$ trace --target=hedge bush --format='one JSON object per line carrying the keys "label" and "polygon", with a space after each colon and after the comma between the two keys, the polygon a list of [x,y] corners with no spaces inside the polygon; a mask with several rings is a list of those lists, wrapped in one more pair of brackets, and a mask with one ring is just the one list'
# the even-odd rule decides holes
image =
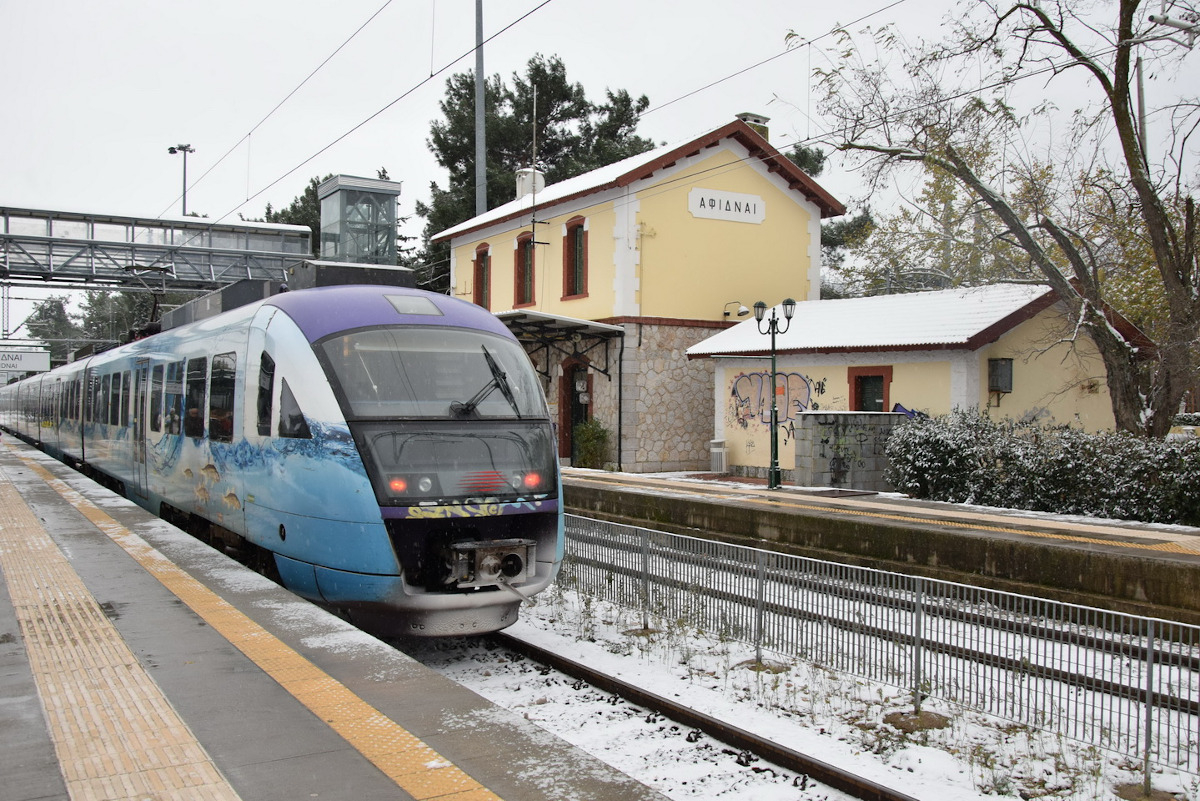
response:
{"label": "hedge bush", "polygon": [[599,419],[593,417],[575,426],[573,430],[573,435],[575,447],[575,457],[573,463],[574,467],[598,469],[602,468],[608,454],[609,431]]}
{"label": "hedge bush", "polygon": [[947,416],[909,420],[896,428],[888,442],[888,480],[899,491],[916,498],[1088,516],[1200,526],[1200,439],[1152,439],[1125,433],[1089,434],[1070,427],[1044,427],[1004,420],[995,421],[978,411],[957,411]]}

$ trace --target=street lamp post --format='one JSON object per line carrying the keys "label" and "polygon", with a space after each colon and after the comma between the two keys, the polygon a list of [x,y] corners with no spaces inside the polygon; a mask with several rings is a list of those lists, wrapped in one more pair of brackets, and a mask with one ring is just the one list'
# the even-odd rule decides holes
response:
{"label": "street lamp post", "polygon": [[182,203],[182,215],[187,216],[186,196],[187,190],[187,154],[196,152],[190,144],[181,144],[167,148],[170,154],[183,153],[183,180]]}
{"label": "street lamp post", "polygon": [[770,465],[768,473],[768,489],[777,489],[781,487],[781,472],[778,460],[778,444],[777,427],[778,423],[777,400],[776,335],[787,332],[797,304],[794,299],[788,298],[781,304],[786,322],[781,329],[775,307],[772,307],[765,331],[762,325],[766,316],[767,305],[762,300],[754,303],[754,313],[760,333],[770,335],[771,368],[770,372],[771,394],[771,413],[770,426],[771,442]]}

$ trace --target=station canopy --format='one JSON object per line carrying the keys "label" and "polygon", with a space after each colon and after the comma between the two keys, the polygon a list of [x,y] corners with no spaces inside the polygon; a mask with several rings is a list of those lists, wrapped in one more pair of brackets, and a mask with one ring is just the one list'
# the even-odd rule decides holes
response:
{"label": "station canopy", "polygon": [[[531,355],[539,350],[545,354],[544,369],[539,366],[539,372],[548,379],[550,375],[550,353],[557,353],[565,358],[574,357],[588,364],[589,368],[608,376],[611,368],[610,356],[606,345],[609,341],[624,337],[624,329],[620,326],[579,319],[535,311],[513,310],[494,314],[517,338]],[[603,346],[603,364],[590,356],[591,352]]]}

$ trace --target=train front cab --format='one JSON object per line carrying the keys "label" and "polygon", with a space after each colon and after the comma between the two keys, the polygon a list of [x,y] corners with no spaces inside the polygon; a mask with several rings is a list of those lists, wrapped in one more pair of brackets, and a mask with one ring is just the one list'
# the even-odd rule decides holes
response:
{"label": "train front cab", "polygon": [[[508,332],[442,325],[432,299],[408,297],[403,306],[405,325],[368,327],[331,334],[315,346],[366,469],[404,579],[405,615],[411,633],[440,634],[501,628],[514,622],[522,599],[551,583],[562,557],[561,492],[548,410],[535,374],[524,351]],[[339,579],[327,576],[320,585],[327,594]],[[492,326],[494,317],[466,303],[470,315],[483,314]],[[438,297],[437,303],[449,305],[462,303]]]}

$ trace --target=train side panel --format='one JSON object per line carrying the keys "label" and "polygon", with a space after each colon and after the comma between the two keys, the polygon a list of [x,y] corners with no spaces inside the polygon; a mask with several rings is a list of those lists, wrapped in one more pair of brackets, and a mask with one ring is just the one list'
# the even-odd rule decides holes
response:
{"label": "train side panel", "polygon": [[[262,308],[252,324],[249,337],[247,382],[251,389],[244,397],[244,443],[238,464],[247,488],[245,499],[247,539],[291,561],[278,560],[282,575],[312,595],[316,586],[314,563],[332,570],[392,577],[375,583],[396,591],[399,567],[392,551],[373,491],[341,410],[307,339],[287,315],[271,307]],[[269,406],[271,412],[263,428],[259,428],[259,414]]]}

